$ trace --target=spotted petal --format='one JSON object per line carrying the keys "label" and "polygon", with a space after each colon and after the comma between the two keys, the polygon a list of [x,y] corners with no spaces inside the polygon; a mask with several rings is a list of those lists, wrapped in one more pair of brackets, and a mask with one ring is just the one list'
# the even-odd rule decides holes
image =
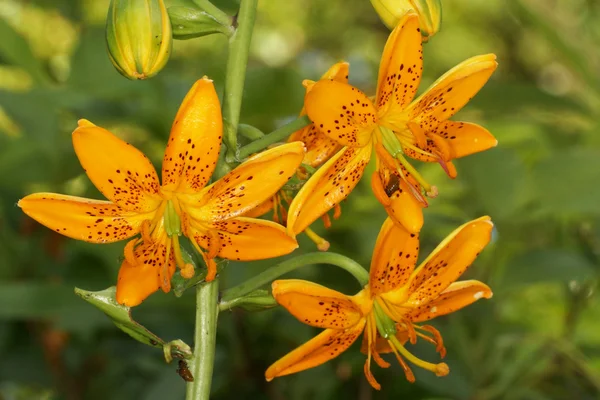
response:
{"label": "spotted petal", "polygon": [[212,232],[196,230],[194,238],[199,245],[205,249],[218,248],[218,256],[229,260],[244,261],[259,260],[277,257],[290,253],[298,247],[296,240],[288,235],[284,227],[271,221],[262,220],[244,217],[239,217],[231,219],[215,222],[208,227]]}
{"label": "spotted petal", "polygon": [[422,128],[427,131],[439,123],[448,119],[460,110],[483,86],[497,67],[496,56],[491,54],[473,57],[456,66],[441,77],[423,94],[409,106],[409,117],[419,122]]}
{"label": "spotted petal", "polygon": [[368,309],[371,302],[370,297],[363,294],[357,297],[351,297],[323,286],[308,281],[289,279],[291,280],[280,280],[272,282],[272,293],[277,302],[303,323],[320,328],[347,329],[357,324],[363,317],[361,306],[357,301],[366,303],[364,308]]}
{"label": "spotted petal", "polygon": [[209,180],[214,170],[219,155],[222,138],[222,120],[220,104],[211,79],[204,77],[196,82],[184,99],[175,118],[163,160],[162,171],[163,186],[184,193],[194,193],[202,190]]}
{"label": "spotted petal", "polygon": [[293,142],[270,149],[253,156],[229,173],[207,188],[201,195],[183,199],[185,211],[194,219],[209,222],[220,221],[242,215],[259,205],[272,196],[292,177],[301,163],[304,156],[304,145],[300,142]]}
{"label": "spotted petal", "polygon": [[93,243],[111,243],[129,238],[137,234],[144,219],[152,219],[154,213],[140,214],[124,210],[117,205],[109,202],[51,193],[36,193],[21,199],[18,204],[26,214],[47,227],[65,236],[75,239]]}
{"label": "spotted petal", "polygon": [[370,141],[376,125],[376,111],[372,103],[364,93],[350,85],[332,80],[320,80],[310,87],[305,97],[305,107],[307,114],[318,130],[333,140],[337,141],[340,145],[356,147],[366,146]]}
{"label": "spotted petal", "polygon": [[160,196],[158,195],[159,183],[155,169],[149,159],[137,149],[106,130],[97,126],[86,120],[80,120],[78,128],[72,134],[73,145],[81,164],[92,182],[107,198],[125,210],[143,213],[156,209],[160,203]]}
{"label": "spotted petal", "polygon": [[447,121],[434,128],[432,132],[439,135],[444,138],[452,150],[453,158],[460,158],[472,154],[487,150],[497,145],[498,141],[488,130],[481,126],[473,123],[463,122]]}
{"label": "spotted petal", "polygon": [[334,155],[342,146],[336,141],[331,139],[326,135],[322,133],[312,124],[292,134],[289,139],[289,142],[298,141],[305,143],[307,151],[303,161],[303,163],[313,167],[317,167],[322,164]]}
{"label": "spotted petal", "polygon": [[413,322],[420,322],[429,320],[433,318],[451,313],[467,306],[482,298],[488,299],[492,297],[492,291],[488,286],[481,282],[473,280],[454,282],[443,291],[436,299],[413,310],[406,317]]}
{"label": "spotted petal", "polygon": [[372,295],[379,295],[400,287],[406,284],[412,273],[417,261],[419,251],[419,238],[417,234],[410,233],[404,228],[388,218],[384,223],[379,233],[373,253],[370,270],[370,277],[369,281]]}
{"label": "spotted petal", "polygon": [[416,307],[433,301],[442,292],[461,276],[490,241],[493,225],[489,217],[485,216],[467,223],[458,228],[447,237],[423,262],[414,272],[410,282],[409,295],[406,305]]}
{"label": "spotted petal", "polygon": [[351,328],[345,330],[331,329],[327,329],[315,337],[286,355],[277,361],[268,368],[265,374],[266,380],[270,381],[274,378],[287,375],[318,366],[336,357],[349,348],[356,340],[364,329],[365,321],[364,319]]}
{"label": "spotted petal", "polygon": [[295,235],[305,230],[309,225],[347,197],[358,183],[371,156],[372,146],[369,144],[364,147],[346,147],[341,150],[318,170],[304,185],[291,203],[288,213],[288,229],[291,235]]}
{"label": "spotted petal", "polygon": [[391,117],[390,113],[401,112],[413,98],[419,86],[423,68],[422,51],[422,39],[419,24],[419,17],[413,13],[409,13],[402,18],[387,40],[380,63],[376,102],[379,116]]}

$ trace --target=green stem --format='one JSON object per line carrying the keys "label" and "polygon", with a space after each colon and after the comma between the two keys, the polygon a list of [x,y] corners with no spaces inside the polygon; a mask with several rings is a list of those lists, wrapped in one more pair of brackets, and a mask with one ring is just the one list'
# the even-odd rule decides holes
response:
{"label": "green stem", "polygon": [[190,364],[190,370],[195,380],[187,384],[186,400],[202,400],[209,399],[211,387],[215,352],[218,311],[218,293],[219,284],[218,278],[210,282],[196,287],[196,307],[194,345],[194,354]]}
{"label": "green stem", "polygon": [[242,0],[237,18],[237,28],[235,33],[231,37],[229,41],[229,54],[226,69],[225,85],[223,102],[224,140],[227,146],[227,151],[226,160],[230,162],[234,161],[237,148],[237,132],[239,121],[246,70],[251,39],[256,15],[256,11],[258,0]]}
{"label": "green stem", "polygon": [[368,283],[369,276],[367,271],[359,264],[353,260],[340,254],[325,252],[315,252],[304,254],[282,262],[268,269],[239,285],[229,289],[223,294],[221,303],[226,303],[245,295],[276,279],[280,276],[303,266],[315,264],[329,264],[337,266],[345,270],[354,276],[362,287]]}
{"label": "green stem", "polygon": [[258,139],[240,148],[237,157],[240,161],[250,155],[266,148],[270,145],[285,139],[298,130],[307,126],[312,123],[311,122],[308,116],[302,116],[293,121]]}
{"label": "green stem", "polygon": [[214,5],[208,0],[194,0],[195,3],[204,11],[210,15],[219,23],[224,26],[232,26],[232,18],[220,9]]}

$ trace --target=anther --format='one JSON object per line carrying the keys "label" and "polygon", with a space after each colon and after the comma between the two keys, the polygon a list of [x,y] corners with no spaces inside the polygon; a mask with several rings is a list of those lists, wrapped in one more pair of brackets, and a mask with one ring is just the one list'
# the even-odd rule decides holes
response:
{"label": "anther", "polygon": [[317,248],[321,251],[326,251],[330,248],[330,243],[326,240],[315,233],[312,229],[308,228],[306,228],[304,232],[305,232],[308,237],[317,245]]}

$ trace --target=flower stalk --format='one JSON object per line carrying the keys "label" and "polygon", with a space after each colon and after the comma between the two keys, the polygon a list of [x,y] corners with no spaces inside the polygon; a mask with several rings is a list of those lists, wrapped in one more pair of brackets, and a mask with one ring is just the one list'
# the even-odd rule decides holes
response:
{"label": "flower stalk", "polygon": [[219,289],[218,277],[214,280],[204,284],[198,285],[196,289],[196,309],[194,343],[194,354],[192,359],[189,363],[190,369],[195,381],[187,383],[186,400],[200,400],[209,399],[211,387],[215,353],[218,312],[218,287]]}
{"label": "flower stalk", "polygon": [[229,54],[226,69],[225,87],[223,101],[224,140],[227,145],[226,161],[229,163],[235,161],[235,155],[237,151],[237,133],[241,108],[242,98],[250,44],[256,15],[256,11],[258,0],[242,0],[240,6],[239,12],[234,22],[234,27],[237,22],[237,27],[235,32],[231,37],[229,41]]}

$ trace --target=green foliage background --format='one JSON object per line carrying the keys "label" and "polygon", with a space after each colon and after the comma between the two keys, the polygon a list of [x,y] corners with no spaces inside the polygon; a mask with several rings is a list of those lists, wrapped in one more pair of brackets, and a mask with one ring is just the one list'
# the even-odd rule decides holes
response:
{"label": "green foliage background", "polygon": [[[495,290],[494,298],[434,322],[444,335],[451,374],[443,379],[415,368],[417,383],[410,385],[393,359],[389,370],[373,369],[384,390],[374,393],[362,375],[364,359],[357,345],[332,362],[312,370],[266,383],[262,374],[269,364],[318,332],[278,309],[258,313],[224,312],[220,317],[213,394],[214,399],[243,398],[269,399],[394,398],[435,399],[597,399],[600,395],[600,299],[596,291],[600,264],[600,3],[594,0],[445,0],[442,31],[425,46],[425,75],[422,88],[468,56],[496,52],[500,66],[489,83],[458,117],[486,125],[501,143],[495,149],[457,162],[459,178],[451,182],[436,165],[419,165],[424,174],[439,187],[440,195],[425,212],[426,223],[422,235],[423,256],[456,226],[481,215],[491,215],[496,224],[493,242],[475,263],[467,276],[485,281]],[[105,316],[73,294],[73,286],[98,291],[114,284],[123,244],[93,245],[66,239],[28,219],[15,205],[18,199],[33,191],[50,191],[101,198],[83,172],[71,147],[70,135],[80,117],[106,127],[144,151],[158,166],[176,109],[192,82],[205,74],[214,79],[218,91],[222,88],[227,39],[216,36],[175,42],[173,56],[163,73],[146,82],[131,82],[118,75],[106,57],[102,27],[109,0],[0,0],[0,399],[182,399],[185,387],[174,365],[166,365],[159,350],[137,343],[115,328]],[[244,95],[242,120],[267,132],[294,118],[303,104],[302,78],[318,78],[333,62],[344,59],[351,63],[350,82],[373,94],[379,58],[388,33],[367,0],[263,0],[260,4]],[[317,222],[317,230],[332,242],[331,250],[345,254],[368,266],[376,235],[385,217],[365,179],[343,206],[343,215],[328,232]],[[181,298],[158,293],[134,311],[134,317],[165,340],[192,340],[194,299],[189,291]],[[313,280],[350,294],[359,289],[351,277],[331,266],[306,267],[290,276]],[[248,264],[231,264],[220,281],[225,289],[275,263],[267,261]],[[439,359],[430,346],[417,345],[413,352],[429,361]],[[314,245],[302,236],[300,252],[314,251]],[[233,12],[237,5],[231,0],[216,3]],[[170,0],[168,5],[185,4],[186,0]]]}

